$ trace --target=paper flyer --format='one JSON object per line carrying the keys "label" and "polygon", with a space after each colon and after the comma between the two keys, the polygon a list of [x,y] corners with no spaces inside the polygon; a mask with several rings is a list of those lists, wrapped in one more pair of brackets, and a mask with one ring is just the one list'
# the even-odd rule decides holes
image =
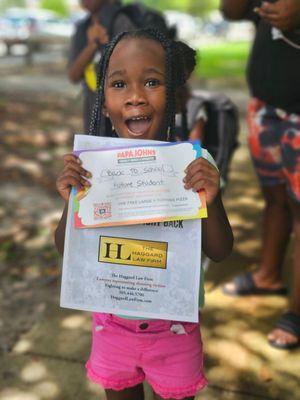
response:
{"label": "paper flyer", "polygon": [[80,158],[85,169],[92,173],[91,187],[74,195],[74,219],[76,228],[85,228],[139,224],[149,222],[156,222],[168,220],[180,220],[200,218],[207,216],[205,200],[203,193],[196,193],[191,190],[186,190],[182,181],[185,175],[184,171],[188,164],[201,155],[201,148],[198,142],[183,142],[179,143],[161,143],[153,145],[133,145],[129,147],[110,148],[104,148],[97,150],[84,150],[75,152]]}

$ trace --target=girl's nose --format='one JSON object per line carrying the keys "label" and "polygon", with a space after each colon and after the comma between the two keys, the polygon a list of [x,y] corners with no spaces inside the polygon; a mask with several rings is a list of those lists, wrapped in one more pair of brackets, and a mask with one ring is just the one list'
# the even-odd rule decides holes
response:
{"label": "girl's nose", "polygon": [[126,102],[126,105],[132,105],[134,106],[143,105],[147,103],[147,100],[145,94],[143,90],[138,88],[133,88],[128,95]]}

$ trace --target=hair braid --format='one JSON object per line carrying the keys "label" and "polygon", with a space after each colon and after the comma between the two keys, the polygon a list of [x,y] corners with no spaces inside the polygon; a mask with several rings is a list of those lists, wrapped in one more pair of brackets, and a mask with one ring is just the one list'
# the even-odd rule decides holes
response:
{"label": "hair braid", "polygon": [[172,51],[169,47],[166,50],[166,68],[167,72],[166,77],[166,86],[167,90],[166,97],[167,97],[166,102],[166,119],[165,123],[166,125],[165,129],[167,134],[167,138],[171,141],[173,140],[173,137],[175,125],[175,116],[176,112],[175,111],[176,108],[175,103],[175,94],[174,79],[174,75],[172,65]]}
{"label": "hair braid", "polygon": [[[185,42],[177,41],[176,43],[178,55],[178,58],[182,64],[182,66],[185,76],[185,80],[188,80],[196,65],[196,55],[197,55],[196,51],[189,46]],[[188,137],[189,131],[187,113],[187,109],[186,104],[189,92],[190,91],[188,86],[185,81],[180,90],[183,99],[180,99],[181,109],[181,134],[185,141]]]}
{"label": "hair braid", "polygon": [[187,110],[186,106],[182,109],[181,114],[181,128],[183,137],[187,140],[189,134],[188,121],[187,114]]}
{"label": "hair braid", "polygon": [[103,55],[100,60],[98,65],[97,80],[97,87],[95,103],[93,109],[89,131],[89,135],[99,136],[100,132],[101,125],[103,120],[103,116],[102,112],[104,101],[104,88],[106,76],[107,68],[109,63],[110,57],[115,47],[120,40],[125,34],[127,32],[123,32],[118,35],[105,46],[103,53]]}

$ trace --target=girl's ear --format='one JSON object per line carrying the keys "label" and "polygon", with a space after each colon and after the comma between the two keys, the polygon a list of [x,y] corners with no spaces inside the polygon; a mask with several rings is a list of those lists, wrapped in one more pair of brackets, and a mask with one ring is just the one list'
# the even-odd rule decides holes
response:
{"label": "girl's ear", "polygon": [[105,104],[104,104],[102,108],[102,113],[105,117],[109,118],[109,115],[106,107]]}
{"label": "girl's ear", "polygon": [[[106,107],[105,108],[105,104],[104,104],[102,109],[102,113],[105,117],[110,119],[110,117]],[[113,132],[115,129],[113,125],[111,120],[110,120]]]}

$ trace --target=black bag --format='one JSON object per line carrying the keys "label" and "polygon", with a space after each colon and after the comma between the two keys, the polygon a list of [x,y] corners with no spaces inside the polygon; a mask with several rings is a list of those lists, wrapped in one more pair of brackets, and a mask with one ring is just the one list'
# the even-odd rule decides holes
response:
{"label": "black bag", "polygon": [[[197,90],[192,92],[192,95],[187,104],[187,122],[188,130],[191,131],[200,108],[204,107],[207,115],[207,120],[205,124],[204,135],[204,141],[201,145],[208,150],[215,160],[218,166],[222,178],[226,181],[231,158],[238,145],[239,123],[239,116],[237,107],[226,95],[218,93],[212,93],[205,91]],[[180,128],[180,119],[176,125],[176,131],[179,132]],[[182,138],[186,140],[189,138]]]}
{"label": "black bag", "polygon": [[[113,17],[112,25],[118,15],[123,14],[127,16],[130,19],[137,29],[142,28],[156,28],[162,32],[171,39],[174,39],[176,36],[176,28],[168,26],[164,17],[161,13],[138,2],[127,5],[121,5],[115,13]],[[112,33],[112,26],[110,31]]]}

